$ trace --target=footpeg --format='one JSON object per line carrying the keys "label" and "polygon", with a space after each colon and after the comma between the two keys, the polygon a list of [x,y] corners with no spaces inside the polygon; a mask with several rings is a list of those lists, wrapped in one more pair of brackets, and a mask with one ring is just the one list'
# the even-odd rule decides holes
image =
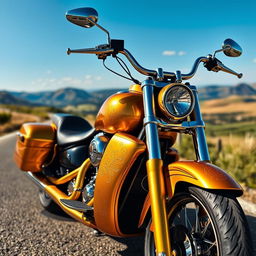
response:
{"label": "footpeg", "polygon": [[79,201],[64,199],[60,199],[60,202],[65,206],[71,209],[72,209],[82,212],[92,211],[93,209],[93,207],[87,205],[86,203]]}

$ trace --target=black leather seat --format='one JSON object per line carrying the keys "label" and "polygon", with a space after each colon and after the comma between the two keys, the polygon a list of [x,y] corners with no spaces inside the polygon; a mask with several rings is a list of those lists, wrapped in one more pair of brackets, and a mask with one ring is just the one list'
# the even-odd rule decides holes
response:
{"label": "black leather seat", "polygon": [[95,130],[89,123],[89,122],[84,119],[80,117],[69,114],[53,114],[52,119],[53,123],[56,125],[57,129],[57,144],[60,146],[68,146],[74,144],[80,144],[84,143],[91,138],[94,134]]}

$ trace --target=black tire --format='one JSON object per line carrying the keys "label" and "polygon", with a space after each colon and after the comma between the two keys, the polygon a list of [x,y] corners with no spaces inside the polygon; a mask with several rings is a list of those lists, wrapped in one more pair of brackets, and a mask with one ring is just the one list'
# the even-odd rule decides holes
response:
{"label": "black tire", "polygon": [[[195,187],[188,187],[187,192],[177,193],[167,205],[169,222],[171,237],[172,250],[175,250],[177,256],[191,255],[194,256],[198,255],[209,256],[253,256],[253,251],[252,242],[249,229],[246,218],[241,207],[235,198],[226,197],[219,194],[212,193]],[[150,256],[156,255],[155,250],[153,234],[150,230],[151,221],[146,229],[145,240],[145,255]],[[215,240],[217,247],[213,244]],[[193,220],[196,222],[193,227]],[[194,205],[195,209],[190,209]],[[192,216],[192,211],[195,214]]]}
{"label": "black tire", "polygon": [[61,208],[51,199],[45,191],[41,190],[39,190],[39,200],[42,206],[43,206],[45,210],[49,211],[49,212],[58,214],[62,212]]}

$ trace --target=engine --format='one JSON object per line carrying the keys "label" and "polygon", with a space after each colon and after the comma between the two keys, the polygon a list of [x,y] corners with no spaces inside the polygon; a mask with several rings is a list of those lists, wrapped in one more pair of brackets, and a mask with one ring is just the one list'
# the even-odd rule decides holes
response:
{"label": "engine", "polygon": [[99,133],[94,137],[89,146],[89,154],[90,160],[92,164],[94,167],[98,167],[102,158],[104,151],[109,141],[109,137],[105,136],[103,133]]}
{"label": "engine", "polygon": [[[89,146],[89,157],[92,165],[88,171],[87,171],[85,179],[85,185],[82,192],[82,198],[83,202],[87,203],[92,199],[94,195],[95,183],[98,169],[99,165],[104,153],[104,151],[108,143],[110,138],[105,135],[103,134],[105,133],[98,133],[92,140]],[[69,182],[68,187],[68,195],[71,195],[74,189],[75,184],[75,180],[73,180]]]}
{"label": "engine", "polygon": [[109,141],[109,137],[105,136],[103,133],[99,133],[94,137],[89,146],[89,156],[91,163],[93,166],[95,170],[90,177],[89,183],[87,179],[87,181],[82,193],[82,197],[84,202],[86,203],[90,201],[93,197],[94,196],[95,182],[99,165],[104,153],[104,151]]}

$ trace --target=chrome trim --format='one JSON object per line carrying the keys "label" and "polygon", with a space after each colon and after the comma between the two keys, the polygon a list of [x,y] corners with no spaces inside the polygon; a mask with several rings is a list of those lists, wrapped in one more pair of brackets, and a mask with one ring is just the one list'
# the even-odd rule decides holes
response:
{"label": "chrome trim", "polygon": [[189,122],[185,121],[179,124],[171,124],[164,122],[160,120],[156,120],[158,121],[158,125],[161,127],[175,130],[185,130],[195,128],[201,127],[205,127],[205,126],[204,122],[191,121]]}
{"label": "chrome trim", "polygon": [[178,70],[176,72],[176,81],[177,83],[181,83],[182,81],[182,77],[181,72],[182,71]]}
{"label": "chrome trim", "polygon": [[89,145],[89,156],[91,163],[94,167],[98,167],[99,166],[104,153],[106,147],[109,141],[109,138],[102,133],[99,133],[92,139]]}
{"label": "chrome trim", "polygon": [[40,188],[43,190],[45,189],[46,185],[36,178],[32,172],[25,172],[25,176],[26,174],[30,179],[32,181]]}
{"label": "chrome trim", "polygon": [[150,78],[148,78],[148,79],[144,81],[142,85],[143,89],[143,95],[144,111],[145,115],[144,122],[146,137],[146,142],[148,150],[149,155],[149,159],[161,159],[161,152],[159,139],[158,132],[158,125],[154,122],[156,121],[154,109],[154,96],[153,92],[154,88],[154,81]]}
{"label": "chrome trim", "polygon": [[[142,74],[149,76],[157,77],[157,71],[148,69],[145,68],[140,65],[128,50],[124,49],[123,51],[119,51],[119,53],[120,53],[126,56],[126,57],[134,68],[139,72]],[[200,57],[198,58],[197,58],[194,64],[190,73],[186,74],[181,74],[182,81],[183,80],[187,80],[193,77],[195,74],[197,70],[200,63],[203,62],[207,62],[209,58],[205,57]],[[176,74],[172,72],[169,72],[163,71],[163,74],[165,78],[175,78],[176,76]]]}
{"label": "chrome trim", "polygon": [[95,25],[97,25],[96,24],[98,20],[98,14],[96,10],[92,8],[88,7],[84,7],[82,8],[78,8],[70,10],[66,12],[66,16],[67,20],[76,25],[81,26],[85,28],[89,28]]}
{"label": "chrome trim", "polygon": [[72,49],[68,48],[67,53],[69,56],[72,53],[76,53],[93,54],[99,55],[102,54],[109,54],[114,52],[114,49],[111,48],[105,49],[90,48],[78,49],[70,50]]}
{"label": "chrome trim", "polygon": [[[161,90],[159,96],[161,93],[163,89],[162,97],[160,99],[158,96],[158,102],[161,109],[161,110],[165,116],[174,120],[180,120],[184,119],[188,116],[190,115],[194,108],[194,100],[195,102],[194,96],[191,89],[187,85],[179,83],[172,83],[167,86],[166,86]],[[166,101],[167,94],[175,87],[177,88],[181,88],[183,87],[189,94],[191,98],[191,104],[186,114],[182,116],[175,116],[168,108]],[[169,102],[170,105],[174,103]],[[177,90],[176,93],[177,95]]]}
{"label": "chrome trim", "polygon": [[[133,56],[127,49],[125,49],[121,51],[118,52],[124,55],[135,69],[140,73],[144,75],[156,77],[157,75],[157,71],[153,70],[147,69],[141,66]],[[164,76],[167,76],[167,73],[168,73],[170,77],[175,77],[175,74],[173,73],[168,72],[163,72]]]}
{"label": "chrome trim", "polygon": [[240,45],[233,40],[229,38],[227,39],[223,42],[222,48],[224,52],[225,55],[231,57],[239,57],[242,53],[242,49]]}
{"label": "chrome trim", "polygon": [[164,79],[163,69],[162,68],[158,68],[157,71],[157,80],[159,81],[163,81]]}
{"label": "chrome trim", "polygon": [[[128,59],[128,60],[135,69],[136,70],[143,75],[155,77],[157,80],[158,72],[158,71],[148,69],[141,66],[133,56],[127,49],[122,50],[118,52],[122,54]],[[104,49],[89,48],[72,50],[68,47],[67,53],[68,55],[72,53],[77,53],[94,54],[98,55],[103,54],[109,54],[114,53],[114,49],[110,48]],[[197,70],[200,63],[203,62],[207,62],[209,58],[205,57],[198,57],[195,62],[193,66],[191,72],[187,74],[181,74],[182,81],[183,80],[187,80],[192,78],[195,74]],[[176,78],[176,74],[172,72],[163,71],[162,74],[163,74],[163,78]]]}
{"label": "chrome trim", "polygon": [[227,73],[237,76],[239,79],[242,78],[243,74],[242,73],[238,73],[227,67],[221,62],[217,60],[217,66],[218,70],[220,70]]}
{"label": "chrome trim", "polygon": [[82,192],[83,190],[83,188],[77,188],[72,191]]}
{"label": "chrome trim", "polygon": [[181,74],[182,80],[187,80],[192,78],[195,74],[197,70],[200,63],[203,62],[205,63],[208,62],[208,58],[206,57],[200,57],[196,59],[193,65],[191,72],[186,74]]}

